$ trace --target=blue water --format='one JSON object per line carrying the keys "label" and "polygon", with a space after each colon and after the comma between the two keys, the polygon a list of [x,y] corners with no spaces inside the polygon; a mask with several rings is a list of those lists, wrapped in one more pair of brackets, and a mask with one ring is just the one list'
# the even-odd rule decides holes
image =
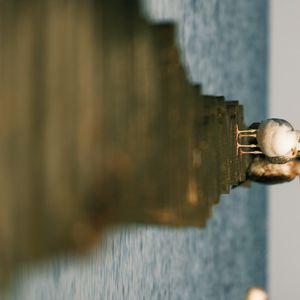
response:
{"label": "blue water", "polygon": [[[97,249],[85,258],[57,258],[32,269],[25,268],[15,276],[12,299],[32,300],[65,299],[89,300],[94,299],[174,299],[233,300],[243,299],[246,290],[253,285],[266,286],[266,189],[253,183],[251,188],[238,188],[232,191],[231,195],[222,197],[220,204],[214,207],[213,216],[205,229],[190,228],[172,229],[160,227],[133,225],[125,228],[111,229]],[[224,95],[227,99],[238,100],[244,104],[246,123],[263,119],[266,113],[267,86],[266,81],[267,59],[267,2],[263,0],[145,0],[148,18],[155,21],[172,20],[178,25],[178,44],[181,50],[181,56],[191,82],[202,83],[204,94]]]}

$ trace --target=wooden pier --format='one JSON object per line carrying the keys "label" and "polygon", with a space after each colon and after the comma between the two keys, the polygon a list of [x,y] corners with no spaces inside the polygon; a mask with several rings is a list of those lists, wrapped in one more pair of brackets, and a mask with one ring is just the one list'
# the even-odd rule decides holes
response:
{"label": "wooden pier", "polygon": [[227,101],[222,97],[202,95],[200,87],[189,84],[176,42],[174,24],[153,25],[144,20],[135,1],[29,1],[1,1],[0,6],[0,55],[1,59],[0,78],[0,145],[0,244],[0,265],[4,274],[19,262],[30,260],[68,249],[81,249],[97,238],[100,231],[109,224],[137,222],[177,226],[192,226],[203,227],[212,215],[212,208],[219,200],[221,194],[229,193],[231,187],[243,182],[249,162],[247,158],[236,156],[236,126],[243,127],[243,110],[237,101]]}

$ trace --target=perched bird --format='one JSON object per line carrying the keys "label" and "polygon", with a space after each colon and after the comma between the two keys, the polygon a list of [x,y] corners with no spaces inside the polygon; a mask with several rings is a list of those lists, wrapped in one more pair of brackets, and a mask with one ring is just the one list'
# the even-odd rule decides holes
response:
{"label": "perched bird", "polygon": [[[237,150],[240,150],[240,154],[264,154],[271,162],[279,164],[287,162],[296,158],[300,149],[300,131],[295,130],[290,123],[285,120],[281,119],[271,118],[273,119],[268,119],[260,123],[256,123],[251,126],[252,128],[245,130],[237,130]],[[240,144],[239,139],[243,137],[249,137],[256,138],[256,143],[248,144]],[[246,151],[239,148],[259,148],[259,150]]]}
{"label": "perched bird", "polygon": [[300,158],[295,159],[287,162],[283,164],[273,163],[263,155],[261,156],[256,156],[251,163],[248,168],[247,173],[247,179],[258,182],[266,184],[275,184],[287,182],[292,181],[296,177],[300,175]]}

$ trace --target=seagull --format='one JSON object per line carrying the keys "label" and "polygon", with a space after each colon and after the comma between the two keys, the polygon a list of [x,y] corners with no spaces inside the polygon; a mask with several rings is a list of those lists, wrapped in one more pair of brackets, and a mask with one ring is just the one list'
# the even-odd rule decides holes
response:
{"label": "seagull", "polygon": [[[300,149],[300,131],[295,130],[290,123],[285,120],[281,119],[271,118],[273,119],[268,119],[260,123],[255,123],[251,125],[249,129],[245,130],[239,130],[238,127],[236,132],[237,136],[237,151],[240,150],[240,154],[264,154],[271,162],[280,164],[281,163],[285,163],[296,158]],[[239,139],[243,137],[251,137],[256,138],[257,143],[247,144],[240,144]],[[259,150],[246,151],[240,148],[259,148]]]}
{"label": "seagull", "polygon": [[266,184],[277,184],[292,181],[295,177],[300,176],[300,158],[295,159],[287,162],[283,164],[281,163],[273,163],[263,155],[261,156],[256,156],[253,160],[249,166],[247,170],[247,179],[261,183]]}

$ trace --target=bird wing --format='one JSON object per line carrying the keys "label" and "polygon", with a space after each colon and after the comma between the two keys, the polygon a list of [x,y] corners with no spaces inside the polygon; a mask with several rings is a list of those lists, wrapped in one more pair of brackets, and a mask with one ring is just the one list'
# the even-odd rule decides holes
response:
{"label": "bird wing", "polygon": [[289,177],[291,176],[281,175],[263,175],[257,176],[254,174],[247,174],[247,179],[260,183],[272,185],[270,184],[278,184],[288,182],[293,180],[294,178]]}
{"label": "bird wing", "polygon": [[276,164],[272,163],[265,158],[255,158],[250,165],[247,171],[247,178],[254,181],[266,184],[274,184],[286,182],[293,180],[295,178],[296,174],[292,171],[294,162],[290,162],[283,164]]}
{"label": "bird wing", "polygon": [[269,157],[265,158],[267,159],[273,164],[284,164],[290,161],[295,159],[292,155],[291,157],[287,156],[278,156],[276,157]]}

